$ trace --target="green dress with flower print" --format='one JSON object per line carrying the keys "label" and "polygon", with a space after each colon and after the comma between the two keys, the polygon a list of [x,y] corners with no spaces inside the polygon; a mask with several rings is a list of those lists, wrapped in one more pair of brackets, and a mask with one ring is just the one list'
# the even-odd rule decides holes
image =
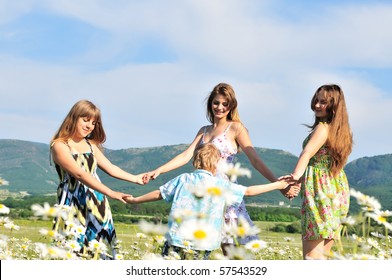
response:
{"label": "green dress with flower print", "polygon": [[[346,175],[343,169],[334,177],[330,171],[331,157],[326,145],[323,145],[318,151],[310,160],[303,177],[303,186],[301,192],[301,196],[303,200],[301,212],[302,240],[331,239],[339,239],[342,226],[341,219],[347,216],[350,201],[349,186]],[[303,141],[303,147],[305,147],[309,140],[311,135],[310,135]]]}

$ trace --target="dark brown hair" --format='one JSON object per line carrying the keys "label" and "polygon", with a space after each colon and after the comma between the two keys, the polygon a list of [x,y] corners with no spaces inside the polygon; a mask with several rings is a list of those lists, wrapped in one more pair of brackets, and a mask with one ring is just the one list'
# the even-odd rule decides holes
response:
{"label": "dark brown hair", "polygon": [[[333,84],[326,84],[317,89],[311,101],[311,108],[314,112],[317,99],[317,94],[322,93],[327,101],[327,117],[326,121],[329,125],[329,130],[328,139],[326,144],[331,154],[332,159],[331,166],[331,171],[333,175],[336,175],[345,165],[352,150],[353,142],[352,132],[350,128],[348,115],[343,91],[340,86]],[[315,123],[309,127],[313,130],[321,121],[325,121],[315,116]]]}

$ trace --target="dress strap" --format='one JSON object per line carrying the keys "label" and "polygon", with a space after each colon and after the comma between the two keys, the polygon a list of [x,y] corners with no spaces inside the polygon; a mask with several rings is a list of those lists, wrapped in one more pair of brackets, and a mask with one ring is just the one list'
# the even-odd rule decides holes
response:
{"label": "dress strap", "polygon": [[89,145],[90,149],[92,154],[94,154],[94,152],[91,144],[88,139],[89,138],[85,138],[86,143]]}
{"label": "dress strap", "polygon": [[229,129],[232,123],[233,122],[230,122],[224,131],[225,134]]}
{"label": "dress strap", "polygon": [[53,166],[52,155],[52,151],[53,143],[52,143],[49,148],[49,162],[50,166]]}
{"label": "dress strap", "polygon": [[[50,146],[49,151],[49,160],[50,166],[53,166],[52,153],[52,148],[55,143],[55,141],[53,141]],[[66,144],[69,149],[71,153],[71,149],[68,143],[69,142],[64,142],[65,146]]]}
{"label": "dress strap", "polygon": [[204,126],[204,128],[202,138],[202,143],[205,143],[205,137],[207,126]]}

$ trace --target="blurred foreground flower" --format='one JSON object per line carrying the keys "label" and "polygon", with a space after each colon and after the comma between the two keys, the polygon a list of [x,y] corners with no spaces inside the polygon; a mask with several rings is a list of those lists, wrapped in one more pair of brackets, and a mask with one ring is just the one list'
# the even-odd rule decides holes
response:
{"label": "blurred foreground flower", "polygon": [[351,188],[350,191],[350,195],[356,198],[358,204],[365,207],[363,210],[366,211],[370,212],[371,211],[376,211],[381,209],[381,205],[377,199],[371,196],[366,195],[356,190]]}
{"label": "blurred foreground flower", "polygon": [[188,220],[181,224],[179,230],[180,235],[186,240],[190,241],[193,244],[200,250],[210,250],[211,246],[214,246],[219,237],[221,233],[216,231],[214,227],[210,224],[204,221],[200,220]]}
{"label": "blurred foreground flower", "polygon": [[240,167],[240,163],[234,163],[236,164],[231,163],[223,162],[219,164],[218,169],[218,173],[222,173],[227,175],[229,177],[230,181],[234,182],[238,180],[236,179],[241,176],[246,176],[249,178],[251,177],[251,173],[249,169],[243,168]]}
{"label": "blurred foreground flower", "polygon": [[0,204],[0,214],[9,214],[10,210],[10,209],[3,204]]}
{"label": "blurred foreground flower", "polygon": [[49,203],[45,202],[43,206],[42,206],[38,204],[33,204],[31,207],[32,211],[33,211],[35,216],[38,216],[44,218],[42,219],[46,219],[49,217],[57,217],[62,216],[63,212],[57,207],[51,207]]}
{"label": "blurred foreground flower", "polygon": [[3,185],[9,185],[9,182],[5,180],[1,177],[0,178],[0,186]]}
{"label": "blurred foreground flower", "polygon": [[146,234],[151,235],[164,235],[168,230],[168,229],[167,225],[150,223],[144,220],[140,220],[138,224],[140,230]]}

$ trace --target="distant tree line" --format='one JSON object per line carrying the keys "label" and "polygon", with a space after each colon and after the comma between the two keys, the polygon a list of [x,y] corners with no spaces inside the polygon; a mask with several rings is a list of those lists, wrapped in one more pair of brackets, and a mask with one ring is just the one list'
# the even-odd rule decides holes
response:
{"label": "distant tree line", "polygon": [[[116,222],[131,224],[139,222],[142,219],[152,222],[159,223],[167,223],[167,218],[170,211],[171,204],[164,201],[159,201],[132,205],[123,203],[116,200],[110,199],[114,220]],[[269,230],[277,232],[300,233],[300,221],[301,217],[299,208],[281,207],[265,207],[247,206],[248,213],[253,221],[259,221],[276,222]],[[23,198],[8,198],[0,202],[10,208],[10,212],[9,217],[15,219],[30,219],[34,215],[31,209],[31,205],[36,204],[42,205],[46,202],[53,206],[56,202],[56,196],[31,195]],[[355,225],[349,228],[348,231],[350,234],[354,233],[361,236],[362,227]],[[382,230],[382,226],[373,221],[370,221],[372,227],[375,231]],[[353,208],[357,208],[358,206],[353,199],[351,206]],[[388,217],[390,223],[392,218]]]}
{"label": "distant tree line", "polygon": [[[110,203],[115,221],[127,223],[133,223],[138,222],[141,218],[148,220],[159,222],[167,222],[167,217],[170,211],[171,204],[164,201],[159,201],[132,205],[123,203],[119,201],[110,199]],[[263,207],[247,206],[249,214],[252,220],[257,221],[288,222],[296,221],[300,219],[300,212],[298,208],[276,207]],[[21,199],[11,198],[10,197],[2,201],[2,203],[11,209],[9,217],[13,218],[29,218],[33,216],[31,205],[36,204],[42,205],[46,202],[53,206],[56,202],[56,196],[51,196],[34,195],[30,196],[27,196]]]}

